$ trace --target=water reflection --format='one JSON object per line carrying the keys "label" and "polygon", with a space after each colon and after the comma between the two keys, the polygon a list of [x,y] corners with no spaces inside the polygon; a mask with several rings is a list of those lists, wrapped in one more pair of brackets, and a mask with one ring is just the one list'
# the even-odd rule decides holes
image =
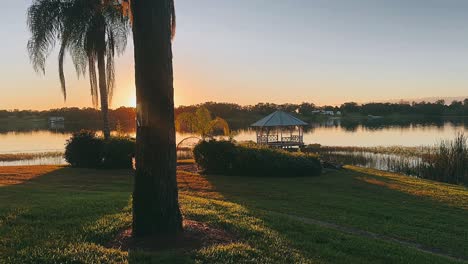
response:
{"label": "water reflection", "polygon": [[[452,139],[457,132],[464,132],[468,135],[468,120],[463,118],[446,120],[438,118],[421,120],[401,119],[394,120],[390,119],[367,119],[363,120],[331,119],[321,122],[316,122],[305,128],[304,139],[306,144],[316,143],[331,146],[409,146],[432,145],[443,139]],[[0,124],[0,153],[63,151],[65,143],[72,133],[83,129],[87,129],[99,131],[100,122],[72,123],[65,123],[59,126],[50,127],[47,122],[41,123],[30,122],[27,124]],[[248,128],[238,128],[235,139],[239,141],[255,141],[255,132]],[[134,122],[120,123],[120,128],[129,135],[135,136]],[[177,142],[192,135],[177,133],[176,138]]]}

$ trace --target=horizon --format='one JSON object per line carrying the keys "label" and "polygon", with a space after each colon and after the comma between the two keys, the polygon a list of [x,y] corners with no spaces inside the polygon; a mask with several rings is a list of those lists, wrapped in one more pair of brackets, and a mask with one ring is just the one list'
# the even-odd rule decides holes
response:
{"label": "horizon", "polygon": [[[258,0],[254,2],[263,7],[253,12],[246,0],[229,3],[207,0],[196,3],[186,0],[179,0],[177,4],[178,26],[174,46],[175,101],[176,106],[197,104],[209,101],[235,102],[241,105],[250,105],[263,101],[280,104],[287,102],[297,103],[312,102],[318,105],[339,105],[345,102],[377,102],[426,97],[464,97],[468,87],[468,35],[463,31],[468,19],[462,11],[468,9],[468,3],[456,0],[440,2],[416,0],[409,3],[401,0],[376,2],[368,0],[355,1],[351,3],[341,0],[329,1],[321,0],[311,1],[299,0],[289,3]],[[3,73],[2,96],[0,100],[0,109],[27,109],[38,110],[67,107],[92,107],[89,93],[89,81],[85,78],[77,79],[68,56],[65,61],[65,65],[69,96],[67,102],[63,101],[59,86],[57,67],[57,49],[52,52],[47,61],[46,76],[34,72],[27,55],[26,44],[30,36],[26,23],[26,11],[32,0],[6,2],[7,14],[2,17],[0,32],[10,37],[4,40],[5,46],[0,55],[4,60],[0,67]],[[133,46],[130,39],[124,56],[116,58],[117,86],[112,106],[134,106],[135,97],[133,59]]]}
{"label": "horizon", "polygon": [[[231,104],[238,105],[242,107],[254,106],[260,104],[274,104],[280,106],[284,105],[293,104],[298,105],[304,103],[310,103],[315,105],[316,107],[321,108],[330,106],[335,107],[339,107],[346,103],[357,103],[358,105],[373,104],[387,104],[385,103],[394,104],[403,104],[422,103],[422,102],[429,103],[434,103],[439,100],[443,100],[445,103],[445,105],[450,105],[454,101],[462,102],[468,98],[468,96],[458,96],[454,97],[433,97],[401,99],[395,99],[379,101],[358,102],[354,101],[345,101],[339,104],[334,105],[332,104],[316,104],[313,102],[285,102],[281,103],[265,102],[259,102],[252,104],[241,104],[233,102],[219,101],[218,102],[212,101],[207,101],[199,103],[183,105],[176,105],[175,108],[184,107],[196,106],[205,104],[209,103],[222,104]],[[100,109],[92,106],[85,106],[81,107],[77,106],[65,106],[57,108],[33,109],[0,109],[0,110],[13,111],[47,111],[60,109],[67,108],[76,108],[83,109],[90,108],[98,110]],[[121,105],[119,106],[115,106],[108,108],[111,110],[115,110],[122,107],[131,108],[135,108],[135,106]]]}

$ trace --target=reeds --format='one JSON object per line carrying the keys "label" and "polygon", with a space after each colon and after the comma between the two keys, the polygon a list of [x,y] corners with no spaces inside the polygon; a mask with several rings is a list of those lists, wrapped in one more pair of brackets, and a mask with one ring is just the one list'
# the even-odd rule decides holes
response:
{"label": "reeds", "polygon": [[62,157],[64,153],[62,152],[39,152],[37,153],[12,153],[0,154],[0,161],[3,162],[9,162],[18,161],[29,160],[38,159],[51,158]]}
{"label": "reeds", "polygon": [[459,133],[454,140],[448,141],[441,141],[438,146],[435,152],[429,154],[424,157],[425,165],[423,174],[424,178],[451,183],[468,185],[468,137],[461,133]]}
{"label": "reeds", "polygon": [[318,153],[323,160],[334,163],[354,165],[401,173],[412,176],[444,182],[458,184],[468,185],[468,137],[462,133],[458,133],[454,140],[448,140],[442,141],[434,147],[328,147],[316,147],[313,151]]}

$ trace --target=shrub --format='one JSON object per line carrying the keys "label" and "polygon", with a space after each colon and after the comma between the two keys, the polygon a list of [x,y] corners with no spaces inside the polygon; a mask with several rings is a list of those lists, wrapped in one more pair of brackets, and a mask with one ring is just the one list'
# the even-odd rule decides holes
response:
{"label": "shrub", "polygon": [[104,145],[102,157],[102,165],[104,168],[121,169],[130,169],[133,167],[132,158],[134,157],[135,147],[135,140],[131,138],[127,137],[116,137],[108,140],[104,142]]}
{"label": "shrub", "polygon": [[257,176],[283,177],[306,176],[320,175],[322,168],[320,162],[317,156],[303,153],[293,153],[285,151],[261,147],[243,146],[237,146],[230,142],[224,141],[203,141],[196,146],[194,150],[195,159],[198,165],[207,173],[216,173],[228,175]]}
{"label": "shrub", "polygon": [[99,167],[102,161],[103,141],[96,136],[95,132],[87,131],[83,130],[73,134],[71,138],[67,140],[64,158],[65,156],[66,161],[74,167],[95,168]]}
{"label": "shrub", "polygon": [[203,141],[196,145],[193,151],[194,157],[198,165],[202,168],[207,172],[212,173],[218,173],[222,174],[232,169],[231,166],[235,156],[236,152],[236,146],[232,142],[228,141],[217,141],[213,140],[211,141]]}
{"label": "shrub", "polygon": [[65,159],[72,167],[93,168],[122,169],[132,169],[132,159],[134,155],[135,147],[135,142],[133,139],[126,137],[114,137],[106,141],[102,138],[98,137],[94,132],[82,130],[82,131],[73,134],[71,138],[67,141],[65,151]]}

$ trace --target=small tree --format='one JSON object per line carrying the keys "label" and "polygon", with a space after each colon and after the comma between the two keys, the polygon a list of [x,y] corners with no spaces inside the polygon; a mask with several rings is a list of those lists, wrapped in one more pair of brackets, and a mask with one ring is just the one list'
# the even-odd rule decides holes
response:
{"label": "small tree", "polygon": [[188,112],[183,113],[178,116],[176,120],[176,130],[183,132],[187,132],[197,134],[201,136],[204,141],[207,138],[213,137],[216,131],[222,130],[224,135],[230,135],[230,131],[228,123],[224,119],[217,117],[213,119],[211,114],[209,110],[205,107],[199,107],[194,113]]}

